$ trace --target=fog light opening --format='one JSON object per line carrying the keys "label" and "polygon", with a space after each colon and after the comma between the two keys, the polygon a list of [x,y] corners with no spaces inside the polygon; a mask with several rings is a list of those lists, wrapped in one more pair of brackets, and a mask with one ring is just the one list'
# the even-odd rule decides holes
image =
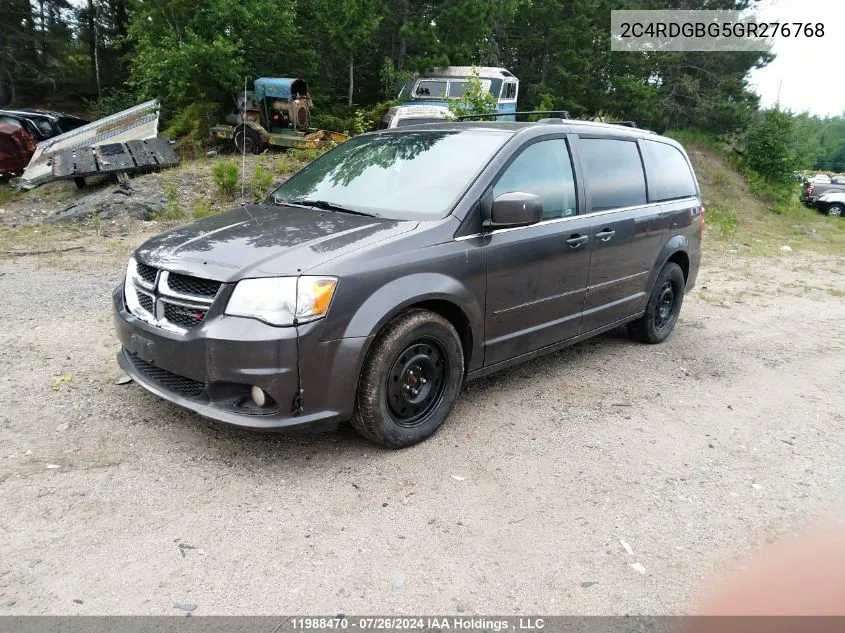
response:
{"label": "fog light opening", "polygon": [[264,390],[257,386],[253,386],[251,389],[251,396],[254,403],[259,407],[264,407],[268,400],[267,394],[264,391]]}

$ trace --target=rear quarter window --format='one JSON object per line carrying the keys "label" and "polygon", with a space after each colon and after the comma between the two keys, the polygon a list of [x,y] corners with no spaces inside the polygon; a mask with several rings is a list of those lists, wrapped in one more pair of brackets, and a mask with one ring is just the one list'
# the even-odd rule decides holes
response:
{"label": "rear quarter window", "polygon": [[635,141],[601,138],[581,138],[579,142],[579,151],[584,171],[587,187],[591,197],[591,211],[598,211],[646,204],[646,182],[640,155]]}
{"label": "rear quarter window", "polygon": [[690,197],[696,195],[696,187],[692,171],[687,161],[681,152],[674,146],[659,142],[646,140],[641,142],[648,181],[648,193],[650,201],[660,201]]}
{"label": "rear quarter window", "polygon": [[87,123],[83,120],[74,118],[61,117],[58,121],[58,126],[63,133],[68,132],[81,127]]}

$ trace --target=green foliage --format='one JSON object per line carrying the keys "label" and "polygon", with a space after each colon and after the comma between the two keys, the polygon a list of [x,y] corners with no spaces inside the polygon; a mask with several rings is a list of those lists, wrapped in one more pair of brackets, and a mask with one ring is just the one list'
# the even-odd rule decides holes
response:
{"label": "green foliage", "polygon": [[179,220],[184,218],[184,212],[180,204],[178,194],[178,189],[176,184],[172,182],[168,182],[165,186],[165,193],[166,201],[163,209],[154,217],[158,220],[169,221]]}
{"label": "green foliage", "polygon": [[26,194],[20,190],[7,186],[0,184],[0,203],[6,202],[10,202],[18,200],[23,198]]}
{"label": "green foliage", "polygon": [[122,88],[109,88],[103,91],[99,97],[90,99],[83,98],[83,102],[94,120],[105,117],[138,104],[138,99],[132,91]]}
{"label": "green foliage", "polygon": [[322,32],[321,36],[331,52],[333,58],[339,66],[344,66],[348,71],[347,105],[352,108],[354,96],[354,67],[355,59],[370,42],[382,19],[384,3],[377,0],[310,0],[314,10],[314,23]]}
{"label": "green foliage", "polygon": [[293,149],[288,151],[288,155],[295,161],[298,162],[297,169],[311,162],[324,153],[327,150],[311,149]]}
{"label": "green foliage", "polygon": [[481,82],[478,69],[474,67],[468,79],[469,85],[461,98],[449,102],[449,108],[450,114],[454,117],[469,115],[483,114],[495,112],[496,108],[496,100],[489,90],[485,89]]}
{"label": "green foliage", "polygon": [[799,186],[795,181],[772,181],[754,171],[746,170],[745,174],[751,193],[766,204],[771,210],[780,215],[795,216],[799,215],[805,210],[798,200]]}
{"label": "green foliage", "polygon": [[312,119],[312,124],[318,128],[331,130],[353,135],[359,134],[376,129],[382,118],[390,108],[400,103],[399,98],[376,103],[368,107],[352,108],[345,106],[336,106],[329,111],[317,110]]}
{"label": "green foliage", "polygon": [[355,111],[355,119],[353,127],[354,134],[360,134],[369,131],[375,130],[378,126],[381,120],[390,108],[400,104],[400,99],[392,99],[377,103],[367,108],[360,108]]}
{"label": "green foliage", "polygon": [[273,182],[273,172],[260,163],[255,166],[252,179],[251,186],[254,201],[256,202],[265,199]]}
{"label": "green foliage", "polygon": [[804,113],[792,116],[795,126],[795,146],[801,168],[835,172],[845,172],[845,116],[821,118]]}
{"label": "green foliage", "polygon": [[743,159],[746,166],[761,176],[767,183],[784,184],[790,181],[792,172],[799,167],[800,161],[794,144],[794,125],[791,115],[776,108],[764,112],[760,118],[750,128],[746,136]]}
{"label": "green foliage", "polygon": [[195,102],[185,107],[170,119],[168,126],[162,131],[162,136],[179,139],[177,146],[181,149],[192,149],[197,152],[210,141],[210,127],[216,123],[219,107],[217,103]]}
{"label": "green foliage", "polygon": [[129,37],[135,48],[131,65],[131,83],[140,95],[160,98],[169,109],[179,110],[196,101],[218,101],[241,86],[245,75],[256,76],[258,72],[279,65],[282,69],[290,62],[290,48],[279,43],[296,41],[293,6],[287,3],[279,4],[271,0],[202,0],[198,5],[177,0],[136,3],[129,29]]}
{"label": "green foliage", "polygon": [[731,237],[735,235],[737,229],[738,221],[735,211],[723,209],[717,206],[712,205],[707,208],[705,219],[707,230],[714,230],[724,237]]}
{"label": "green foliage", "polygon": [[[756,123],[758,100],[746,81],[749,70],[767,65],[770,55],[752,52],[698,52],[610,53],[607,42],[612,9],[657,7],[655,1],[521,0],[315,0],[279,3],[272,0],[95,0],[0,0],[4,24],[13,25],[0,36],[0,104],[13,98],[15,105],[45,104],[74,113],[84,102],[95,118],[152,97],[161,100],[167,131],[188,137],[181,149],[197,149],[205,142],[204,129],[222,113],[203,104],[231,107],[231,93],[260,76],[303,77],[309,81],[316,106],[311,119],[317,127],[354,133],[373,128],[381,117],[380,109],[412,72],[440,65],[503,66],[520,78],[519,109],[563,109],[580,118],[629,119],[650,130],[693,129],[720,136],[720,141],[740,150],[745,130]],[[802,167],[845,172],[845,117],[821,117],[794,115],[796,162]],[[687,9],[744,8],[755,0],[690,0]],[[485,111],[477,102],[460,111]]]}
{"label": "green foliage", "polygon": [[194,220],[195,219],[200,219],[214,215],[217,213],[208,200],[204,199],[200,199],[194,202],[192,210]]}
{"label": "green foliage", "polygon": [[239,178],[239,170],[238,165],[233,162],[224,160],[216,163],[212,166],[212,180],[224,196],[230,197],[234,194]]}
{"label": "green foliage", "polygon": [[405,70],[396,70],[393,60],[389,57],[385,57],[380,74],[381,90],[383,99],[389,101],[394,100],[403,84],[410,79],[412,72]]}

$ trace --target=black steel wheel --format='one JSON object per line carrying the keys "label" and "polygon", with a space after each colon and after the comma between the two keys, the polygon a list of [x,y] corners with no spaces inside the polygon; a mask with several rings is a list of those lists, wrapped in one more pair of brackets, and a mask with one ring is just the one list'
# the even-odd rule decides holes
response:
{"label": "black steel wheel", "polygon": [[423,338],[413,342],[399,353],[386,378],[387,402],[394,421],[401,426],[412,427],[424,420],[428,414],[439,402],[449,377],[449,362],[438,341],[431,338]]}
{"label": "black steel wheel", "polygon": [[372,345],[360,377],[352,425],[362,435],[380,444],[394,448],[406,447],[423,441],[439,428],[451,412],[461,388],[464,371],[464,358],[460,337],[450,322],[438,314],[426,310],[414,309],[400,315],[384,327]]}
{"label": "black steel wheel", "polygon": [[672,331],[678,319],[683,301],[685,285],[685,280],[682,269],[677,264],[669,262],[661,269],[650,295],[644,314],[638,319],[628,324],[628,331],[631,337],[639,341],[647,343],[659,343],[666,339]]}
{"label": "black steel wheel", "polygon": [[665,327],[670,321],[673,314],[675,302],[675,292],[671,280],[666,280],[660,289],[657,300],[654,307],[654,313],[653,317],[655,329],[659,331]]}

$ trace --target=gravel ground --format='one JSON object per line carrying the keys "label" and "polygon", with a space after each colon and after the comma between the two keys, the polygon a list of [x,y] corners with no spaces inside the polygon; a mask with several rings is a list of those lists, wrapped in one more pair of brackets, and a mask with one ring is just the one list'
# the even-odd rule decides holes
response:
{"label": "gravel ground", "polygon": [[708,578],[741,565],[744,556],[830,518],[845,505],[845,394],[841,388],[845,367],[845,260],[795,253],[768,260],[711,251],[674,335],[663,346],[639,346],[618,331],[467,386],[452,417],[435,438],[399,453],[376,448],[346,429],[322,437],[254,434],[216,426],[159,400],[133,384],[120,386],[108,299],[131,243],[108,252],[81,251],[0,261],[0,313],[3,351],[0,361],[0,614],[170,614],[175,602],[197,605],[194,614],[529,612],[572,614],[680,613],[690,611]]}

